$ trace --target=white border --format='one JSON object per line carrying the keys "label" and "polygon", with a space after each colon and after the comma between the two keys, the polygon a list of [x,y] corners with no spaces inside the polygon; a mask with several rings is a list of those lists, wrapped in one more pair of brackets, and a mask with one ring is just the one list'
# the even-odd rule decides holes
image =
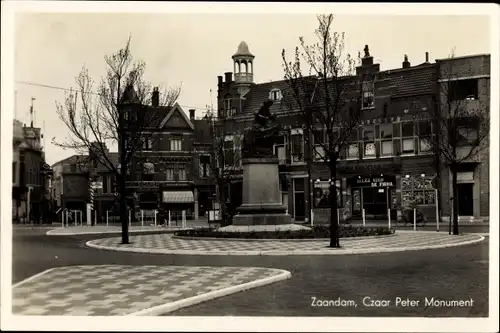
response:
{"label": "white border", "polygon": [[365,331],[368,326],[373,332],[414,331],[473,332],[498,331],[498,190],[499,175],[498,156],[499,137],[498,132],[499,88],[499,7],[492,4],[474,4],[466,3],[454,4],[408,3],[404,4],[386,3],[336,3],[332,4],[318,3],[224,3],[166,2],[162,3],[136,2],[90,2],[1,1],[2,45],[2,86],[1,139],[1,184],[10,184],[12,147],[10,141],[12,137],[13,89],[9,88],[13,77],[14,48],[13,27],[14,11],[49,12],[114,12],[145,13],[155,12],[188,13],[250,13],[275,12],[283,14],[292,13],[304,13],[333,12],[339,15],[345,14],[364,15],[445,15],[488,15],[491,19],[491,108],[490,185],[490,219],[491,223],[490,252],[490,319],[372,318],[361,320],[357,318],[290,318],[202,317],[159,317],[126,319],[118,317],[114,318],[90,317],[80,321],[75,326],[75,318],[49,317],[30,317],[30,320],[18,320],[24,317],[13,317],[10,312],[12,294],[10,285],[12,256],[11,240],[12,234],[11,221],[11,186],[2,186],[1,215],[1,281],[7,285],[1,291],[2,317],[2,329],[47,330],[77,330],[69,327],[75,327],[79,330],[101,330],[105,327],[111,330],[165,331],[165,327],[177,331],[246,331],[251,330],[280,331]]}

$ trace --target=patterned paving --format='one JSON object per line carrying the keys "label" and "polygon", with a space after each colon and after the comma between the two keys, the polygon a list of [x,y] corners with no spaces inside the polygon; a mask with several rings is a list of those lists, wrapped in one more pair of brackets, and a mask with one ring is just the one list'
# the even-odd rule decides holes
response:
{"label": "patterned paving", "polygon": [[[264,279],[271,280],[280,277],[287,278],[290,274],[283,270],[253,267],[200,267],[178,266],[132,266],[104,265],[102,266],[75,266],[55,268],[26,280],[13,288],[13,299],[12,310],[14,315],[58,315],[107,316],[136,314],[150,308],[188,299],[194,297],[255,281],[261,281],[257,286],[273,282],[264,283]],[[219,295],[208,299],[223,296]],[[234,289],[231,293],[239,291]]]}
{"label": "patterned paving", "polygon": [[428,232],[399,232],[392,236],[381,237],[351,238],[341,239],[342,249],[336,249],[328,248],[329,240],[291,241],[269,240],[265,241],[259,240],[223,240],[185,239],[175,238],[171,234],[139,235],[130,237],[130,244],[120,244],[122,238],[105,238],[91,241],[86,244],[90,247],[126,251],[160,253],[191,253],[196,252],[200,254],[239,254],[271,254],[276,251],[282,254],[303,254],[319,252],[323,254],[365,253],[372,252],[399,251],[454,246],[481,241],[484,237],[471,234],[457,236],[451,236],[446,233]]}

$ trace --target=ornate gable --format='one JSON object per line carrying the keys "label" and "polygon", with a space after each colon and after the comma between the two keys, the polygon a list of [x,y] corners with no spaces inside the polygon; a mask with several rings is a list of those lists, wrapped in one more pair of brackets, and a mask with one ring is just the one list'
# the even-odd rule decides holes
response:
{"label": "ornate gable", "polygon": [[187,129],[194,130],[194,126],[187,116],[178,104],[175,104],[171,111],[167,115],[160,124],[160,128],[166,128]]}

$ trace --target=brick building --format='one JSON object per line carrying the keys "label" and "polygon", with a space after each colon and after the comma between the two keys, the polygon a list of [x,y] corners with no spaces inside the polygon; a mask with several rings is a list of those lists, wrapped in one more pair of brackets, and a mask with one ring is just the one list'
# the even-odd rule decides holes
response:
{"label": "brick building", "polygon": [[[158,90],[154,90],[151,104],[146,109],[130,100],[126,109],[126,121],[133,122],[135,112],[153,112],[157,115],[144,133],[148,136],[132,158],[129,168],[130,173],[126,185],[127,201],[133,220],[139,220],[142,210],[150,219],[154,210],[160,208],[170,211],[174,218],[179,218],[184,209],[189,219],[203,217],[211,204],[211,197],[214,191],[209,174],[200,167],[206,160],[211,142],[211,138],[207,119],[195,119],[195,109],[190,109],[188,117],[179,104],[169,108],[158,105]],[[105,221],[106,215],[118,217],[119,208],[116,194],[117,190],[116,180],[113,172],[93,158],[97,151],[87,154],[74,156],[54,164],[55,175],[54,192],[62,208],[85,211],[86,204],[92,202],[98,222]],[[107,151],[107,156],[115,167],[119,167],[119,153]]]}
{"label": "brick building", "polygon": [[[436,191],[440,177],[439,161],[433,152],[428,140],[434,139],[438,130],[431,119],[421,118],[423,113],[432,114],[437,106],[439,63],[430,63],[426,52],[422,62],[413,66],[405,55],[401,68],[381,71],[366,47],[365,53],[353,79],[362,81],[362,107],[366,115],[348,145],[342,149],[337,172],[337,190],[339,208],[345,217],[358,218],[364,208],[367,218],[387,218],[388,208],[395,216],[405,207],[418,206],[430,220],[435,218]],[[280,179],[283,203],[288,206],[288,211],[295,220],[304,220],[308,217],[309,201],[313,202],[315,216],[319,218],[328,216],[329,171],[324,163],[313,156],[309,145],[304,144],[305,126],[299,110],[290,109],[286,96],[287,84],[284,80],[254,84],[255,56],[251,54],[246,43],[242,41],[233,57],[234,73],[228,72],[218,78],[218,117],[232,120],[227,125],[227,150],[233,154],[241,149],[240,140],[243,130],[252,125],[254,114],[266,99],[271,99],[274,103],[270,109],[283,126],[282,141],[274,147],[280,163]],[[231,187],[231,203],[235,206],[241,205],[241,183],[242,173],[240,168]],[[307,163],[309,157],[313,158],[310,177],[315,192],[309,194]],[[445,188],[441,197],[446,196]]]}
{"label": "brick building", "polygon": [[[439,85],[446,87],[439,89],[439,94],[440,105],[445,108],[448,95],[453,95],[453,103],[458,103],[458,107],[462,107],[466,110],[485,110],[489,113],[490,97],[490,54],[474,55],[436,60],[438,73]],[[458,199],[459,215],[461,220],[476,220],[487,219],[489,215],[489,150],[485,149],[471,158],[462,162],[458,174]],[[445,164],[441,164],[442,213],[445,218],[450,216],[451,212],[452,182],[452,176],[449,166]],[[464,144],[460,149],[459,154],[468,154],[471,149],[470,144]],[[467,137],[468,142],[474,141],[474,137]],[[443,108],[442,113],[447,113]]]}
{"label": "brick building", "polygon": [[50,207],[50,196],[49,189],[51,173],[50,167],[45,162],[45,155],[42,145],[42,137],[41,129],[33,126],[28,127],[15,119],[13,125],[13,152],[12,173],[13,179],[12,190],[12,213],[13,221],[22,222],[33,222],[37,223],[48,219],[48,214]]}

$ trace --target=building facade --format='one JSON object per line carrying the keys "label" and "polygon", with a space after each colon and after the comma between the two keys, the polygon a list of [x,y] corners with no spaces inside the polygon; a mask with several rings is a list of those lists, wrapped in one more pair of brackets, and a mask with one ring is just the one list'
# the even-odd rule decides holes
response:
{"label": "building facade", "polygon": [[[136,112],[152,112],[156,115],[147,129],[142,131],[144,135],[141,146],[136,150],[129,163],[129,175],[126,182],[126,197],[131,219],[136,222],[142,218],[153,222],[154,210],[170,211],[172,219],[180,220],[184,210],[188,219],[203,218],[210,207],[214,190],[209,169],[200,167],[210,155],[211,138],[207,126],[209,122],[205,119],[196,119],[194,109],[189,110],[189,117],[177,103],[171,108],[158,106],[158,92],[155,88],[152,98],[152,104],[146,107],[129,102],[125,111],[125,122],[133,122]],[[61,208],[82,211],[85,217],[87,203],[92,205],[96,222],[101,224],[107,218],[116,220],[119,216],[118,188],[115,174],[95,158],[97,150],[94,150],[85,155],[76,155],[55,164],[54,195],[58,197]],[[115,168],[119,168],[119,154],[106,149],[106,155]]]}
{"label": "building facade", "polygon": [[31,222],[38,223],[48,221],[51,204],[50,195],[50,186],[52,170],[45,162],[45,156],[41,141],[42,137],[41,128],[31,127],[27,127],[19,121],[14,120],[13,125],[13,151],[12,174],[13,185],[12,198],[12,217],[14,222],[20,222],[24,223]]}
{"label": "building facade", "polygon": [[[431,117],[422,117],[423,113],[431,116],[440,105],[435,101],[439,97],[438,80],[440,63],[430,63],[428,53],[423,54],[421,63],[413,66],[405,55],[401,68],[381,71],[366,47],[360,66],[356,70],[355,80],[362,83],[362,97],[361,106],[364,117],[347,144],[341,151],[337,169],[337,193],[340,213],[343,218],[360,218],[363,210],[367,218],[387,218],[389,211],[396,219],[405,208],[417,207],[431,220],[436,218],[436,195],[445,203],[447,194],[446,186],[440,189],[442,175],[439,160],[433,150],[429,140],[434,140],[439,130]],[[275,153],[279,159],[282,196],[283,203],[288,206],[288,212],[297,221],[309,219],[308,209],[312,208],[317,219],[326,219],[330,211],[328,200],[329,192],[329,170],[323,161],[315,156],[318,150],[304,141],[307,131],[300,110],[290,108],[291,102],[286,100],[288,86],[285,80],[254,84],[255,56],[251,54],[246,43],[242,42],[232,57],[235,73],[228,72],[218,78],[218,116],[229,120],[227,130],[228,152],[232,154],[241,150],[240,140],[235,140],[245,129],[252,125],[254,115],[265,100],[272,100],[271,112],[276,115],[283,128],[282,139],[275,147]],[[235,172],[230,201],[236,206],[241,205],[242,168]],[[308,158],[312,158],[310,178],[306,162]],[[482,178],[483,192],[487,189],[487,178]],[[478,211],[487,213],[487,206],[477,206]],[[482,192],[476,188],[478,197]],[[483,202],[487,194],[483,194]]]}
{"label": "building facade", "polygon": [[[490,55],[475,55],[436,60],[437,64],[439,87],[439,98],[442,117],[447,115],[447,99],[452,98],[452,112],[456,107],[458,112],[466,114],[471,110],[479,110],[489,114],[490,96],[490,65],[491,59]],[[460,220],[478,221],[488,219],[489,213],[489,152],[487,141],[484,149],[465,160],[461,161],[457,175],[458,191],[458,207]],[[442,212],[445,219],[451,215],[452,181],[452,175],[449,164],[444,161],[440,166],[442,176],[440,186],[442,190]],[[458,147],[459,155],[467,155],[472,149],[471,145],[478,136],[471,131],[465,131],[466,142]]]}

